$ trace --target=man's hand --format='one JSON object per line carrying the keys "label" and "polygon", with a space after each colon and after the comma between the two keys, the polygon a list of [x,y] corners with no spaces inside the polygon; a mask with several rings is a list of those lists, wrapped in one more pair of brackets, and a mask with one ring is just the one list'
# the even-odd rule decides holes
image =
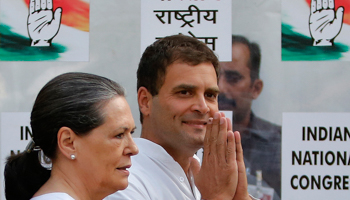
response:
{"label": "man's hand", "polygon": [[62,10],[61,8],[57,8],[53,13],[53,7],[52,0],[30,0],[29,9],[29,14],[27,23],[28,31],[30,37],[32,41],[31,46],[50,46],[52,39],[56,36],[58,32],[60,27]]}
{"label": "man's hand", "polygon": [[314,41],[313,44],[315,46],[329,46],[333,45],[334,38],[340,33],[342,26],[343,22],[344,8],[340,6],[335,13],[334,0],[311,0],[311,9],[309,21],[309,27],[310,33]]}
{"label": "man's hand", "polygon": [[[215,113],[212,123],[207,125],[206,135],[204,141],[204,146],[202,166],[201,168],[197,160],[191,158],[191,169],[194,175],[196,185],[202,195],[202,199],[209,200],[230,200],[234,198],[242,200],[246,199],[250,199],[247,190],[247,183],[243,159],[243,153],[241,149],[239,133],[238,132],[232,133],[232,126],[229,120],[221,113]],[[237,152],[237,147],[241,150]],[[237,191],[242,189],[246,191]]]}
{"label": "man's hand", "polygon": [[246,170],[244,162],[243,151],[241,141],[240,133],[236,131],[235,130],[234,134],[236,145],[236,158],[238,169],[238,184],[237,186],[235,195],[233,199],[233,200],[252,199],[249,197],[248,190],[248,184],[247,179]]}

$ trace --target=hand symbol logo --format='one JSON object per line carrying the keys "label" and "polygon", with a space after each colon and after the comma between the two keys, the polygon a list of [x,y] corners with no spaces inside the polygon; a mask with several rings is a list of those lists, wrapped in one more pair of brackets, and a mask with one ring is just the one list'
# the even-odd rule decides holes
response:
{"label": "hand symbol logo", "polygon": [[333,46],[335,37],[339,34],[342,28],[344,11],[344,7],[339,7],[335,13],[334,0],[311,0],[311,11],[309,21],[309,27],[310,33],[313,39],[313,46]]}
{"label": "hand symbol logo", "polygon": [[57,35],[60,27],[62,10],[61,8],[57,8],[53,13],[53,7],[52,0],[30,0],[29,9],[29,14],[27,24],[28,32],[30,37],[32,41],[30,46],[50,46],[53,38]]}

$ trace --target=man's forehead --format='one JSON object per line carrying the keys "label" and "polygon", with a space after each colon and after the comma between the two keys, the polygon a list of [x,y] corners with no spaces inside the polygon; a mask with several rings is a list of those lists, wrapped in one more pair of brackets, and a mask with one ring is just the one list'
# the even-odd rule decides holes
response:
{"label": "man's forehead", "polygon": [[209,61],[207,62],[202,62],[194,64],[192,62],[188,61],[189,62],[185,61],[178,59],[180,60],[177,60],[171,63],[166,67],[166,71],[170,68],[174,66],[180,66],[195,67],[199,66],[204,64],[209,66],[210,65],[215,71],[215,69],[214,65],[210,62]]}
{"label": "man's forehead", "polygon": [[242,62],[241,60],[237,60],[233,59],[232,61],[228,62],[220,62],[220,69],[221,73],[223,71],[236,71],[247,70],[251,71],[250,70],[249,66],[247,62]]}
{"label": "man's forehead", "polygon": [[217,73],[212,63],[208,62],[201,63],[197,65],[191,65],[184,62],[177,62],[168,66],[163,77],[163,84],[170,81],[174,84],[176,81],[175,85],[185,84],[189,84],[193,83],[197,79],[206,80],[203,82],[210,82],[214,77],[215,83],[216,85],[218,81],[218,78]]}
{"label": "man's forehead", "polygon": [[[174,87],[177,88],[184,88],[191,89],[195,89],[199,88],[199,86],[194,84],[188,83],[182,83]],[[204,88],[207,89],[211,89],[216,90],[214,89],[218,88],[217,84],[212,84],[214,85],[209,85]]]}

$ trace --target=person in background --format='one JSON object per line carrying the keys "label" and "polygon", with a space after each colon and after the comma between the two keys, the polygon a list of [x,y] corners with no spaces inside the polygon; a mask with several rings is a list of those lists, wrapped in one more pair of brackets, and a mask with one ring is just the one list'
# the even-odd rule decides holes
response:
{"label": "person in background", "polygon": [[[218,82],[219,63],[214,53],[202,42],[192,37],[181,35],[173,35],[161,39],[148,46],[142,56],[137,73],[138,102],[141,116],[142,129],[140,138],[134,139],[140,149],[140,153],[132,158],[134,165],[130,168],[131,174],[127,189],[113,194],[105,198],[105,200],[133,200],[137,199],[148,200],[198,200],[203,199],[212,200],[216,199],[243,200],[251,199],[247,190],[247,182],[239,133],[232,131],[231,123],[223,114],[218,112],[218,104],[217,97],[219,93]],[[195,153],[204,146],[204,154],[202,167],[194,157]]]}
{"label": "person in background", "polygon": [[[238,130],[241,134],[243,148],[246,168],[253,176],[258,169],[262,171],[263,180],[276,191],[279,196],[281,195],[281,127],[256,116],[251,109],[252,101],[258,98],[263,88],[263,82],[259,77],[261,56],[259,44],[251,43],[247,38],[237,35],[232,35],[232,62],[220,62],[221,71],[221,75],[219,79],[219,87],[221,92],[218,99],[220,110],[229,110],[233,111],[233,130]],[[251,182],[248,177],[249,184],[255,184],[255,182]]]}
{"label": "person in background", "polygon": [[60,75],[48,82],[40,91],[35,101],[31,114],[30,122],[33,136],[32,140],[23,153],[9,157],[5,167],[4,175],[5,179],[5,194],[7,200],[75,200],[100,200],[110,194],[127,187],[129,173],[128,169],[131,165],[131,156],[138,154],[138,149],[133,140],[131,135],[134,131],[135,125],[129,106],[124,96],[124,89],[115,82],[100,76],[84,73],[73,72]]}

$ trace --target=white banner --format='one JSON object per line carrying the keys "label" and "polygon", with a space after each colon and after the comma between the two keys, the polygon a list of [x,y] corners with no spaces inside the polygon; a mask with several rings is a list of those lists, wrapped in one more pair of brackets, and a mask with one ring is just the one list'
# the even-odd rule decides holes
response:
{"label": "white banner", "polygon": [[[3,174],[6,158],[12,154],[17,154],[23,151],[29,142],[31,138],[32,133],[30,125],[30,112],[2,112],[0,118],[1,116],[0,128],[1,126],[0,133],[0,150],[1,154],[0,158],[1,162],[0,165],[2,175]],[[1,179],[0,185],[1,191],[1,199],[5,200],[4,189],[4,176],[0,175]]]}
{"label": "white banner", "polygon": [[349,121],[350,117],[350,113],[283,113],[282,138],[282,200],[310,200],[349,199],[350,175],[350,155],[349,151],[350,133]]}
{"label": "white banner", "polygon": [[203,0],[199,1],[183,0],[148,0],[146,1],[141,1],[141,52],[143,52],[147,46],[153,43],[157,39],[167,36],[181,33],[182,34],[194,37],[206,43],[218,56],[220,61],[232,61],[231,48],[231,33],[232,15],[231,0],[223,0],[219,1],[215,0]]}

